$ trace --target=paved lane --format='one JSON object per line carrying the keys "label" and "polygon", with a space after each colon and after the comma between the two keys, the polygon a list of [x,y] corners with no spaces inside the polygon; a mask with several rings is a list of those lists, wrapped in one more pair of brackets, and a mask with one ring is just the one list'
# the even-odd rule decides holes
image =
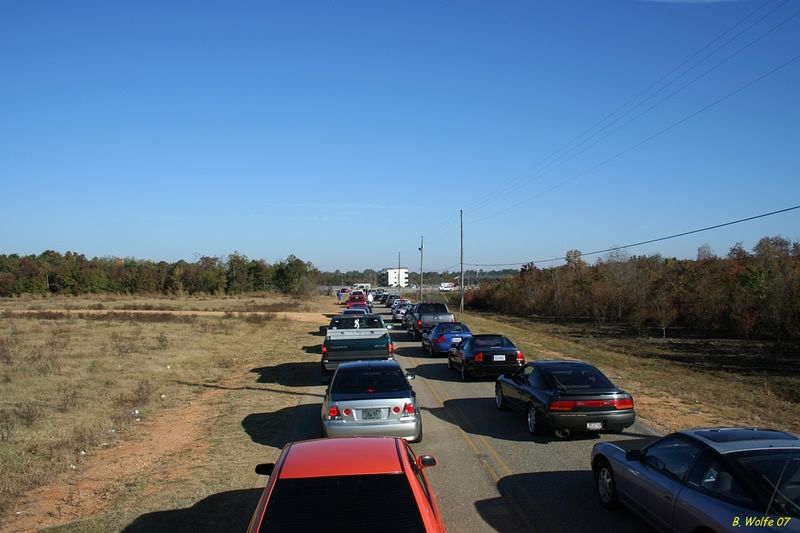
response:
{"label": "paved lane", "polygon": [[[440,459],[440,465],[427,471],[436,491],[448,530],[456,532],[491,531],[511,532],[524,531],[569,532],[573,531],[624,532],[648,531],[647,525],[627,512],[610,513],[601,507],[595,496],[589,462],[592,445],[600,440],[650,438],[657,433],[640,422],[621,435],[588,434],[561,441],[546,436],[533,437],[527,432],[522,414],[498,411],[494,405],[494,381],[461,382],[457,372],[448,370],[445,357],[431,358],[401,330],[392,333],[396,348],[396,359],[417,377],[413,383],[423,415],[424,440],[413,446],[418,453],[433,453]],[[387,310],[377,305],[376,310],[389,322]]]}

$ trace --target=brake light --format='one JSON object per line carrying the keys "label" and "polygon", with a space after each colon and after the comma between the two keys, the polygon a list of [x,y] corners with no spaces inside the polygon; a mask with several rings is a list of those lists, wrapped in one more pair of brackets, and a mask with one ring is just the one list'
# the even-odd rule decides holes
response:
{"label": "brake light", "polygon": [[424,322],[420,319],[421,320],[417,320],[417,325],[420,329],[422,327],[423,323]]}
{"label": "brake light", "polygon": [[322,346],[322,354],[325,355],[327,353],[328,349],[326,345],[324,343]]}
{"label": "brake light", "polygon": [[351,409],[347,408],[346,407],[343,411],[344,416],[350,416],[352,413]]}
{"label": "brake light", "polygon": [[524,362],[524,356],[522,352],[518,350],[516,354],[516,361],[519,362]]}
{"label": "brake light", "polygon": [[334,405],[329,406],[328,417],[332,419],[337,418],[341,416],[338,406]]}
{"label": "brake light", "polygon": [[484,353],[482,352],[477,352],[474,356],[474,358],[473,358],[475,362],[483,362],[484,360]]}
{"label": "brake light", "polygon": [[392,409],[393,413],[397,414],[400,413],[400,409],[401,410],[399,406],[394,406]]}
{"label": "brake light", "polygon": [[394,346],[392,342],[390,342],[387,347],[388,354],[393,354]]}
{"label": "brake light", "polygon": [[634,409],[634,402],[633,398],[622,398],[620,399],[614,400],[614,406],[618,409]]}
{"label": "brake light", "polygon": [[445,340],[446,340],[444,335],[440,335],[435,341],[435,342],[440,343],[440,344],[445,342]]}
{"label": "brake light", "polygon": [[552,401],[549,405],[549,410],[562,411],[568,411],[574,409],[577,403],[578,402],[572,401],[555,400],[557,401]]}
{"label": "brake light", "polygon": [[408,403],[407,402],[404,406],[403,411],[405,415],[412,415],[416,413],[415,405]]}

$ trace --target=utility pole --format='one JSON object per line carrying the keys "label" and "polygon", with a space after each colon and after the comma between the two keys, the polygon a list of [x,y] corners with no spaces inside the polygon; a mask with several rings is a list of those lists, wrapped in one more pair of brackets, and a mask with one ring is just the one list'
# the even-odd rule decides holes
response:
{"label": "utility pole", "polygon": [[424,236],[421,236],[421,243],[419,248],[420,254],[420,269],[419,292],[419,300],[421,303],[422,299],[423,275],[423,260],[424,240]]}
{"label": "utility pole", "polygon": [[400,294],[401,283],[400,272],[400,266],[401,262],[400,257],[400,251],[398,251],[398,261],[397,278],[397,282],[398,294]]}
{"label": "utility pole", "polygon": [[459,314],[463,313],[464,309],[464,275],[463,252],[463,210],[460,210],[460,240],[461,246],[460,261],[461,265],[460,288],[460,297]]}

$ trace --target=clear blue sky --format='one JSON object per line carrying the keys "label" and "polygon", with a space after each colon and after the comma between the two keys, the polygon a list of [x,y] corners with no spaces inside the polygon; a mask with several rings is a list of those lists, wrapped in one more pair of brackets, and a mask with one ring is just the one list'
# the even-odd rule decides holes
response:
{"label": "clear blue sky", "polygon": [[[800,59],[719,101],[800,54],[800,1],[709,1],[381,1],[71,2],[21,0],[0,2],[0,253],[38,254],[45,250],[171,261],[238,252],[272,262],[293,254],[327,271],[396,266],[398,251],[405,267],[419,268],[419,238],[425,236],[425,270],[454,268],[459,260],[458,209],[464,209],[464,258],[467,263],[506,263],[563,256],[569,248],[589,251],[675,233],[800,204]],[[723,256],[737,240],[750,249],[761,236],[776,235],[800,241],[799,210],[752,222],[629,250],[634,254],[692,257],[703,242]],[[567,143],[619,110],[587,135],[619,118],[575,150]]]}

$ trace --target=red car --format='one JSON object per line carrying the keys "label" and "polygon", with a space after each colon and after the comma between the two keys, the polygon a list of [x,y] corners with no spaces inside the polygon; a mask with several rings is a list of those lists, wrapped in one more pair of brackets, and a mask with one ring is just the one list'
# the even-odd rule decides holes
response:
{"label": "red car", "polygon": [[438,464],[434,456],[424,455],[416,457],[404,439],[383,437],[342,437],[287,443],[276,463],[258,464],[256,472],[270,477],[249,525],[248,532],[281,531],[354,531],[441,532],[445,530],[434,494],[423,469]]}
{"label": "red car", "polygon": [[368,303],[363,295],[351,295],[347,300],[346,305],[349,310],[353,305],[358,304],[362,304],[367,305]]}

